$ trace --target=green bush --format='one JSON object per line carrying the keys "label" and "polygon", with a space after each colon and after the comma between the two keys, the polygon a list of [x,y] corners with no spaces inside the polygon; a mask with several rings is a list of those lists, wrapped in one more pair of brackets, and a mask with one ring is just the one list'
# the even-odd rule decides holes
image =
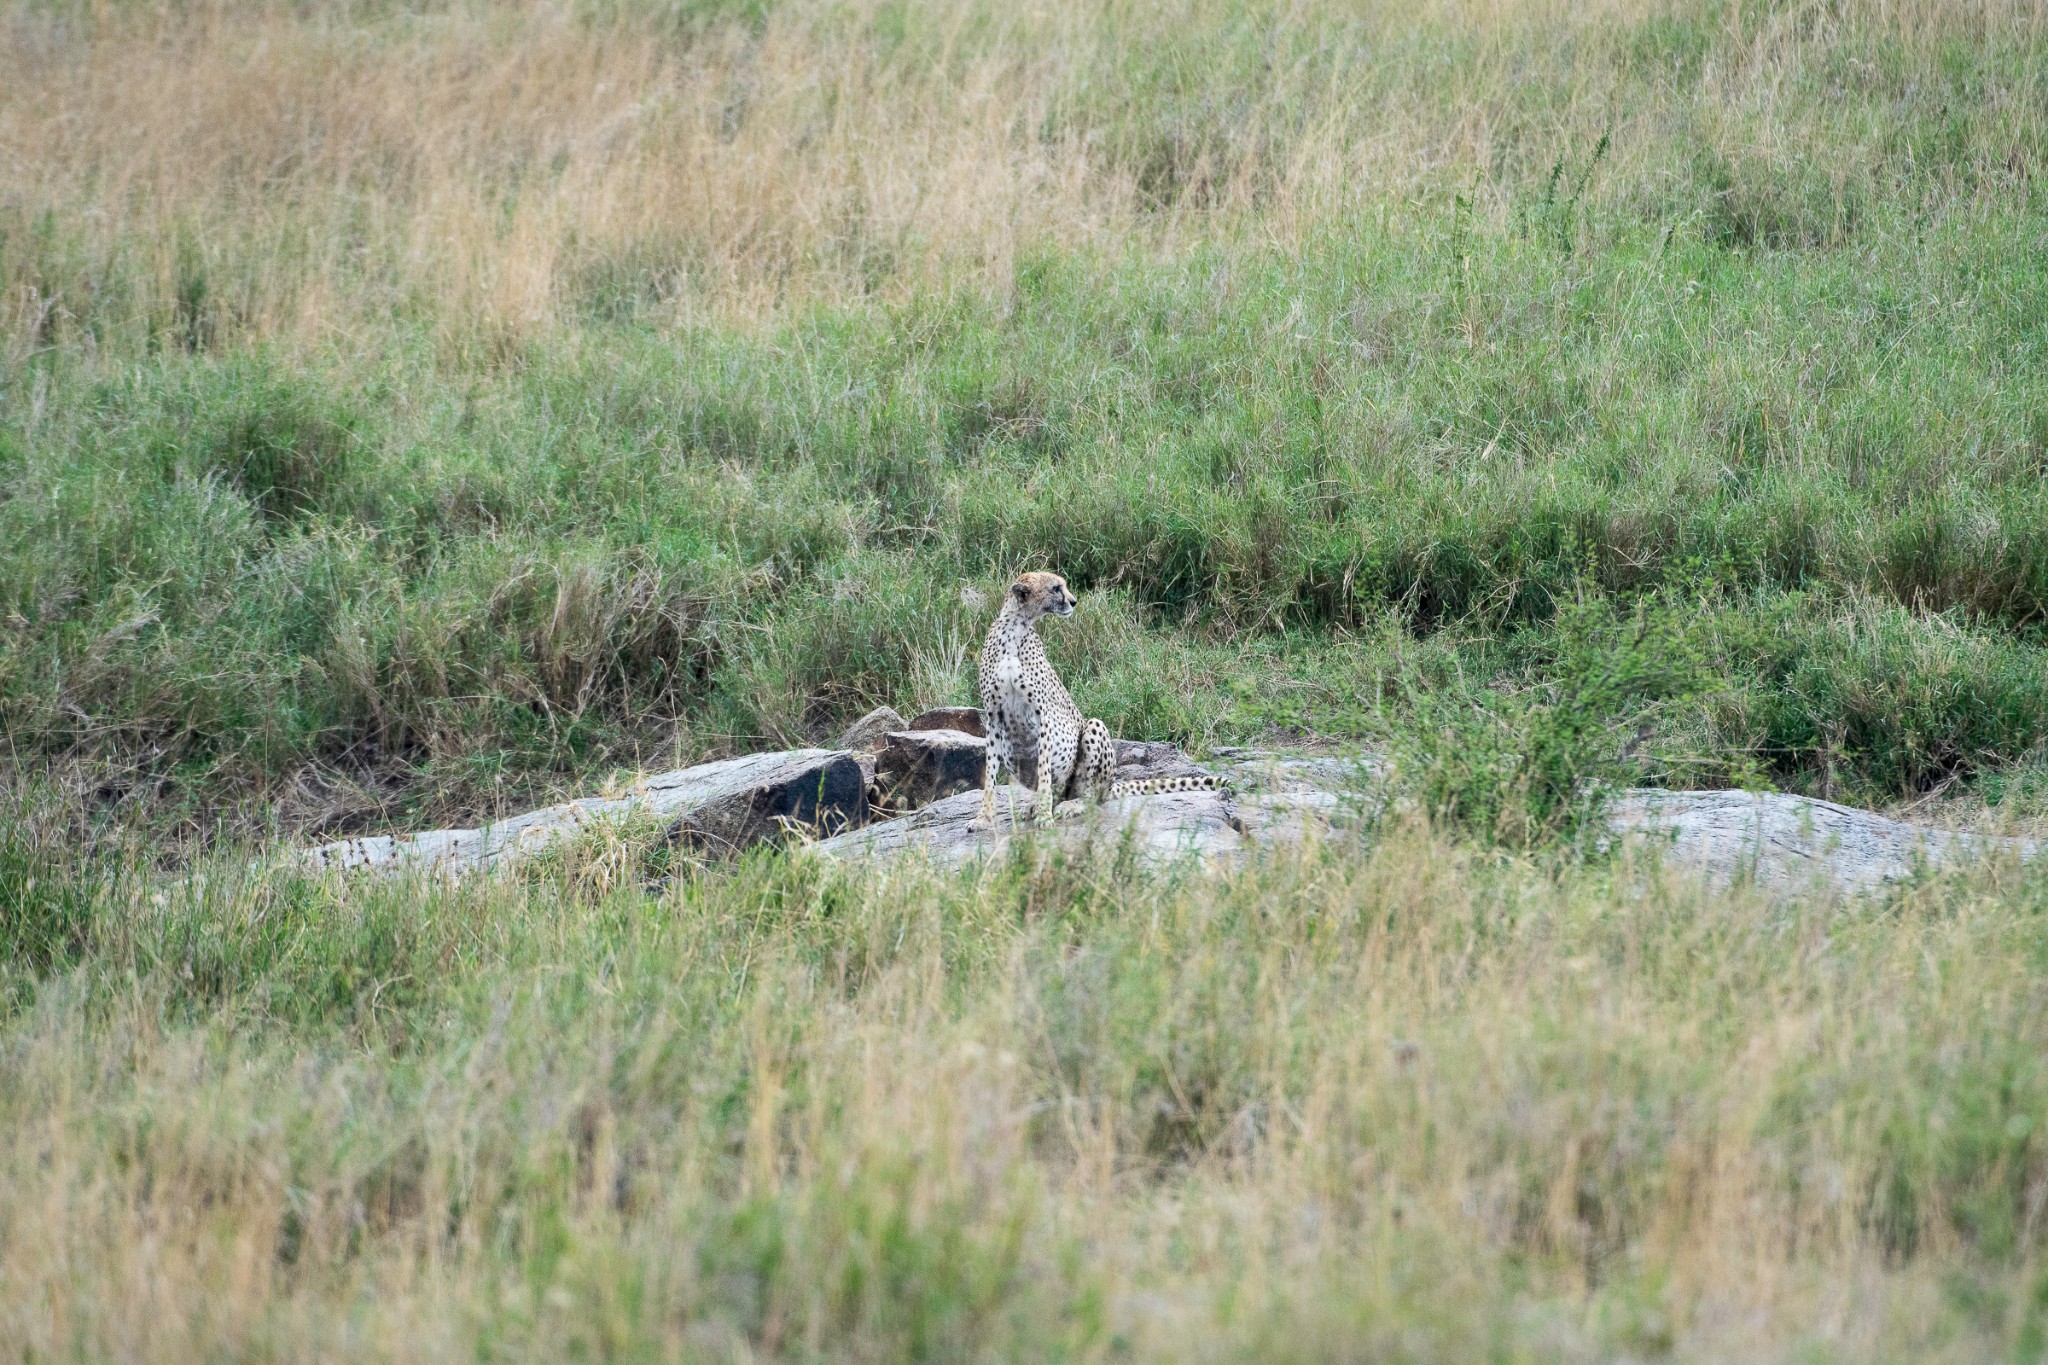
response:
{"label": "green bush", "polygon": [[1402,789],[1436,818],[1516,848],[1576,838],[1597,828],[1597,818],[1609,789],[1639,774],[1659,754],[1645,747],[1667,716],[1697,705],[1713,681],[1706,661],[1685,621],[1683,599],[1641,599],[1627,613],[1604,595],[1568,601],[1549,626],[1524,633],[1540,660],[1527,674],[1484,688],[1463,686],[1415,688],[1397,718],[1393,755]]}

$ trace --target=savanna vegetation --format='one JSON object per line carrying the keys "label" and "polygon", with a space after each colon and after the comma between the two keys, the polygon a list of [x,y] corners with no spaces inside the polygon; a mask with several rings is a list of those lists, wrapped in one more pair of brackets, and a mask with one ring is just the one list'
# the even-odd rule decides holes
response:
{"label": "savanna vegetation", "polygon": [[[786,0],[469,4],[0,0],[0,1341],[12,1358],[1071,1358],[2039,1360],[2048,1349],[2048,899],[2012,866],[1929,880],[1881,900],[1772,902],[1605,851],[1586,818],[1611,784],[1768,787],[2037,831],[2048,803],[2048,25],[2039,0],[1479,0],[1121,4]],[[1207,745],[1304,737],[1386,750],[1403,796],[1365,836],[1211,879],[1031,860],[965,880],[834,873],[780,852],[704,868],[615,830],[513,880],[457,886],[307,881],[265,855],[272,840],[489,817],[640,768],[829,737],[868,706],[968,702],[989,600],[1022,567],[1065,572],[1083,604],[1047,641],[1082,706],[1125,736]]]}

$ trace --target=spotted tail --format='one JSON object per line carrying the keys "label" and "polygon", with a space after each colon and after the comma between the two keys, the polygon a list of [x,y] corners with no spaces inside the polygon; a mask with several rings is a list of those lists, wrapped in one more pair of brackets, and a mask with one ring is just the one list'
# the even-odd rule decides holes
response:
{"label": "spotted tail", "polygon": [[1112,798],[1198,790],[1216,790],[1221,785],[1218,778],[1210,773],[1197,776],[1185,775],[1118,782],[1111,784],[1108,795]]}

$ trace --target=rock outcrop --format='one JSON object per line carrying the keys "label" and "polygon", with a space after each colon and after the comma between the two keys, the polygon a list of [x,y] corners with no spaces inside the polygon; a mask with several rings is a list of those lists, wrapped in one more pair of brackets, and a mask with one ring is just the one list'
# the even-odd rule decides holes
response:
{"label": "rock outcrop", "polygon": [[946,869],[1006,857],[1017,836],[1028,833],[1074,855],[1091,851],[1129,857],[1139,864],[1157,866],[1189,859],[1206,865],[1243,858],[1257,848],[1297,842],[1312,832],[1354,824],[1376,804],[1367,784],[1376,770],[1354,759],[1301,759],[1249,753],[1211,770],[1195,766],[1172,745],[1143,745],[1119,744],[1118,780],[1220,771],[1230,787],[1125,797],[1099,803],[1073,799],[1059,804],[1051,827],[1034,827],[1035,794],[1012,783],[999,788],[993,827],[980,828],[981,792],[968,791],[935,802],[907,816],[875,823],[819,842],[814,851],[836,858],[882,862],[909,855]]}
{"label": "rock outcrop", "polygon": [[907,728],[900,714],[890,707],[882,706],[874,709],[850,725],[840,737],[837,746],[840,750],[871,753],[877,752],[885,744],[888,735]]}
{"label": "rock outcrop", "polygon": [[1202,790],[1120,798],[1093,806],[1079,800],[1062,803],[1050,828],[1039,830],[1033,824],[1035,796],[1014,784],[1000,790],[993,827],[979,828],[980,792],[961,792],[899,819],[881,822],[819,842],[814,851],[836,858],[882,862],[909,854],[944,869],[1005,857],[1020,833],[1043,839],[1071,853],[1128,854],[1141,864],[1160,865],[1191,859],[1205,864],[1244,856],[1257,842],[1298,839],[1314,817],[1319,822],[1331,813],[1321,803],[1300,799],[1269,809],[1255,801],[1250,818],[1218,792]]}
{"label": "rock outcrop", "polygon": [[[1665,860],[1723,886],[1741,878],[1780,895],[1818,889],[1852,893],[1877,890],[1927,870],[1954,868],[1988,855],[2032,859],[2043,851],[2043,841],[1945,831],[1815,799],[1778,793],[1696,792],[1632,789],[1616,793],[1607,815],[1608,829],[1619,839],[1659,848]],[[1141,862],[1158,863],[1189,857],[1208,863],[1236,859],[1256,848],[1296,842],[1313,830],[1344,835],[1383,802],[1385,767],[1370,758],[1329,758],[1222,749],[1210,769],[1195,768],[1171,746],[1120,745],[1118,777],[1165,776],[1184,770],[1220,772],[1229,789],[1125,798],[1095,806],[1068,801],[1041,837],[1067,851],[1127,847]],[[1010,786],[1003,791],[994,829],[972,828],[980,803],[971,792],[903,817],[821,841],[818,850],[834,857],[883,860],[910,854],[947,868],[1004,855],[1034,809],[1032,793]]]}
{"label": "rock outcrop", "polygon": [[[930,728],[888,732],[876,754],[817,749],[752,755],[648,777],[623,794],[568,802],[478,828],[342,840],[304,853],[311,868],[431,869],[455,873],[499,867],[602,820],[649,816],[666,822],[670,837],[721,854],[796,830],[824,857],[879,863],[910,856],[946,869],[1004,857],[1022,834],[1075,854],[1094,851],[1150,865],[1227,862],[1319,832],[1350,838],[1386,800],[1386,768],[1375,760],[1223,749],[1203,768],[1169,744],[1118,743],[1119,780],[1214,772],[1225,779],[1224,788],[1062,803],[1049,828],[1033,827],[1034,794],[1013,784],[1000,787],[993,825],[980,825],[983,741],[956,729]],[[1607,825],[1615,839],[1659,846],[1665,859],[1721,884],[1743,878],[1780,894],[1824,888],[1857,893],[1989,855],[2033,859],[2044,841],[1947,832],[1813,799],[1781,794],[1633,789],[1614,794]],[[869,782],[885,797],[884,818],[870,820]]]}
{"label": "rock outcrop", "polygon": [[[808,749],[778,756],[784,761],[752,769],[739,766],[727,773],[706,773],[701,767],[668,774],[666,788],[651,781],[651,795],[687,790],[696,794],[677,806],[670,835],[697,848],[728,854],[791,831],[804,836],[831,835],[862,826],[868,818],[866,769],[850,754]],[[727,761],[744,766],[747,759]]]}
{"label": "rock outcrop", "polygon": [[1113,780],[1124,781],[1206,775],[1214,770],[1194,764],[1177,746],[1168,743],[1116,740],[1116,764]]}

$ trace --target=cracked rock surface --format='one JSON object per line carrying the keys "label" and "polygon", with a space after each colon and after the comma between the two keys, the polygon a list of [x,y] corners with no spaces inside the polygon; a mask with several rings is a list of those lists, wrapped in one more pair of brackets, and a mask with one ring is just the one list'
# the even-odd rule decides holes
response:
{"label": "cracked rock surface", "polygon": [[968,789],[978,794],[984,783],[988,748],[983,738],[950,728],[892,732],[877,756],[876,783],[885,805],[896,810],[913,810]]}

